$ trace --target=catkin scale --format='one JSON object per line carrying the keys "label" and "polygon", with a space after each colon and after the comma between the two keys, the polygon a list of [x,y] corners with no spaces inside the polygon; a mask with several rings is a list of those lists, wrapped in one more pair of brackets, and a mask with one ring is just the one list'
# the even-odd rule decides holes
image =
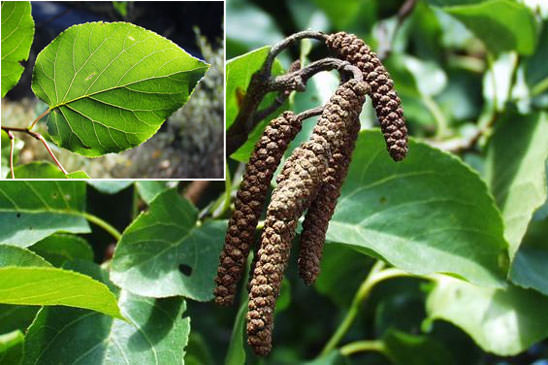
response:
{"label": "catkin scale", "polygon": [[268,209],[259,249],[257,253],[258,258],[254,267],[250,283],[247,322],[248,343],[258,355],[265,356],[270,352],[272,343],[273,315],[283,276],[289,257],[291,244],[299,218],[315,199],[324,179],[334,153],[346,147],[345,137],[354,126],[369,88],[366,83],[352,79],[346,82],[339,87],[326,106],[309,140],[296,149],[284,165],[278,179],[278,186],[274,189]]}
{"label": "catkin scale", "polygon": [[401,105],[401,101],[394,89],[393,81],[377,56],[363,41],[354,35],[343,32],[339,32],[328,36],[326,42],[327,46],[336,52],[339,57],[351,63],[356,66],[363,72],[365,79],[371,87],[371,97],[386,143],[389,154],[395,161],[399,161],[405,158],[408,149],[407,142],[407,129]]}
{"label": "catkin scale", "polygon": [[289,143],[301,129],[301,121],[291,112],[284,112],[267,126],[256,146],[248,163],[235,202],[235,209],[230,219],[225,239],[225,244],[221,255],[216,278],[215,299],[216,303],[222,305],[229,305],[233,303],[237,285],[242,275],[249,252],[254,240],[255,229],[265,202],[271,179]]}

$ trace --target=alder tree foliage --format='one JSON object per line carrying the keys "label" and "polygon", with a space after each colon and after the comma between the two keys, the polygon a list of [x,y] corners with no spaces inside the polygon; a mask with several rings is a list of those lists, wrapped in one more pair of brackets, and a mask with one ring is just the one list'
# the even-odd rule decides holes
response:
{"label": "alder tree foliage", "polygon": [[[548,75],[545,62],[548,45],[548,9],[539,3],[505,0],[404,1],[402,7],[391,2],[313,1],[284,1],[279,13],[244,0],[227,1],[227,43],[226,102],[228,168],[225,182],[166,183],[162,182],[0,181],[0,362],[30,364],[74,363],[95,364],[219,364],[478,364],[541,363],[548,353],[548,206],[547,202],[548,116]],[[287,20],[287,10],[292,15],[295,30],[284,37],[276,25]]]}
{"label": "alder tree foliage", "polygon": [[[61,33],[38,54],[33,70],[32,90],[36,96],[47,104],[48,108],[26,127],[13,126],[6,120],[2,120],[2,139],[8,141],[10,174],[14,178],[17,171],[24,176],[30,172],[37,173],[33,166],[23,167],[18,165],[18,171],[14,168],[15,141],[17,134],[25,133],[42,142],[62,174],[57,173],[49,167],[36,177],[57,178],[62,175],[71,178],[87,177],[84,171],[70,173],[65,170],[53,153],[48,142],[84,156],[95,157],[110,153],[116,153],[138,146],[156,133],[167,117],[186,103],[196,85],[208,69],[209,65],[190,55],[171,41],[151,31],[127,22],[92,22],[72,26]],[[17,84],[23,71],[20,62],[28,58],[34,35],[34,23],[29,2],[2,1],[2,97]],[[47,116],[47,136],[35,131],[37,122]]]}

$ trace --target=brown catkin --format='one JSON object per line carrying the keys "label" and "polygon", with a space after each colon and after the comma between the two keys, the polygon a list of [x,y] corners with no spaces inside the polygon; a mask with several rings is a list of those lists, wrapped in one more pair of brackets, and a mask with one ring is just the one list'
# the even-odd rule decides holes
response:
{"label": "brown catkin", "polygon": [[394,89],[393,81],[377,56],[363,41],[354,35],[343,32],[339,32],[329,36],[326,41],[327,46],[335,51],[338,56],[356,66],[363,72],[365,80],[371,85],[371,97],[386,143],[388,151],[395,161],[399,161],[405,158],[408,149],[407,142],[407,130],[400,99]]}
{"label": "brown catkin", "polygon": [[237,285],[242,275],[249,252],[254,240],[256,226],[260,217],[266,198],[271,179],[289,143],[301,129],[301,121],[291,112],[284,112],[266,127],[261,138],[257,143],[245,171],[244,176],[235,200],[235,209],[229,222],[216,279],[215,298],[216,303],[222,305],[229,305],[233,303]]}
{"label": "brown catkin", "polygon": [[278,186],[274,189],[268,209],[259,249],[257,253],[258,258],[252,274],[250,286],[247,326],[248,342],[258,355],[265,356],[270,352],[272,344],[273,313],[290,252],[291,241],[294,237],[298,220],[317,195],[327,170],[333,152],[345,146],[344,138],[356,115],[353,110],[361,109],[368,87],[366,83],[350,79],[339,87],[325,108],[309,140],[296,149],[283,166],[281,175],[278,179]]}
{"label": "brown catkin", "polygon": [[339,151],[334,152],[329,162],[329,167],[325,174],[322,185],[318,194],[307,211],[303,225],[303,229],[301,233],[300,240],[298,263],[299,274],[307,286],[314,283],[318,276],[320,271],[320,265],[326,233],[328,228],[329,222],[334,212],[338,197],[349,167],[351,160],[351,156],[361,127],[358,114],[346,137],[344,147]]}
{"label": "brown catkin", "polygon": [[289,257],[291,241],[294,237],[298,219],[316,193],[323,174],[327,167],[327,142],[320,137],[305,143],[294,151],[295,155],[299,157],[292,166],[287,178],[282,181],[273,192],[271,201],[267,210],[267,214],[255,265],[250,283],[247,322],[248,343],[258,355],[265,356],[271,351],[272,341],[273,317],[276,299],[279,294],[280,287]]}

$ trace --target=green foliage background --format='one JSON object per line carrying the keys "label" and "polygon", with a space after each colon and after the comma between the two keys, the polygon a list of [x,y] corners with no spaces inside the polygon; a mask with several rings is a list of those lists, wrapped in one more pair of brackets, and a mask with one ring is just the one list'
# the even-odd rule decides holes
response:
{"label": "green foliage background", "polygon": [[[211,183],[195,205],[181,197],[189,183],[139,182],[0,182],[0,363],[56,363],[117,364],[123,362],[209,364],[545,364],[548,358],[548,213],[546,174],[548,151],[548,74],[546,66],[548,7],[537,1],[487,0],[418,1],[413,11],[396,28],[401,1],[320,0],[271,2],[232,0],[227,1],[227,56],[242,56],[228,64],[227,80],[244,86],[261,52],[246,53],[271,44],[298,30],[310,28],[331,32],[338,30],[353,31],[382,53],[391,50],[385,61],[402,99],[412,136],[408,159],[396,164],[388,156],[369,104],[362,114],[363,131],[329,232],[320,275],[314,287],[306,287],[298,277],[294,249],[276,308],[273,352],[266,360],[255,357],[245,343],[246,278],[236,306],[222,309],[211,303],[213,280],[233,195],[241,177],[241,165],[263,123],[229,162],[228,181]],[[328,72],[314,78],[304,93],[296,94],[285,107],[301,111],[326,101],[339,80]],[[315,59],[326,55],[322,48],[306,42],[279,59],[286,68],[292,58]],[[348,315],[352,318],[346,332],[332,346],[326,345]],[[314,122],[308,122],[292,147],[307,137]],[[75,284],[95,290],[74,296]],[[34,280],[44,272],[54,279],[44,283]],[[237,107],[232,91],[226,101]]]}

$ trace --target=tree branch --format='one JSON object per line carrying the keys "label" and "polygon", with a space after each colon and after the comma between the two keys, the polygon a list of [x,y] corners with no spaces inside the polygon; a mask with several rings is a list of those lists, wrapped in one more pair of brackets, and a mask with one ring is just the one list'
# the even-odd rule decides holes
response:
{"label": "tree branch", "polygon": [[239,148],[247,140],[248,135],[259,121],[254,116],[256,111],[264,97],[269,91],[267,85],[271,75],[272,66],[277,55],[298,41],[306,38],[319,40],[323,42],[327,37],[324,33],[315,31],[303,31],[292,35],[272,46],[263,66],[252,77],[243,100],[241,104],[239,113],[234,122],[226,133],[226,152],[228,156]]}
{"label": "tree branch", "polygon": [[302,120],[310,118],[316,116],[320,115],[323,113],[324,107],[322,106],[318,106],[320,107],[313,108],[305,111],[301,113],[296,116],[298,120]]}
{"label": "tree branch", "polygon": [[[68,175],[68,172],[64,168],[60,162],[56,157],[44,138],[41,134],[32,131],[28,128],[12,127],[2,126],[1,129],[6,131],[9,136],[11,132],[18,132],[25,133],[40,141],[43,144],[47,151],[63,174]],[[13,177],[13,172],[12,175]]]}
{"label": "tree branch", "polygon": [[311,77],[318,73],[323,71],[338,70],[340,74],[347,73],[351,73],[353,78],[359,81],[363,81],[363,75],[359,68],[346,61],[336,58],[325,58],[311,63],[305,67],[296,71],[282,75],[270,80],[267,86],[267,91],[304,91],[306,87],[306,84]]}
{"label": "tree branch", "polygon": [[[285,101],[286,96],[292,91],[304,91],[307,83],[310,78],[316,74],[323,71],[336,70],[343,76],[347,74],[360,81],[363,81],[363,76],[358,67],[352,65],[347,61],[342,60],[335,58],[326,58],[314,62],[301,69],[279,76],[273,78],[265,76],[263,72],[265,66],[259,71],[253,75],[241,108],[239,113],[234,122],[227,132],[226,137],[226,147],[227,155],[231,154],[239,148],[247,140],[248,135],[259,122],[271,113]],[[283,93],[273,105],[259,112],[255,112],[267,92],[278,91]]]}
{"label": "tree branch", "polygon": [[385,25],[382,33],[384,33],[382,37],[380,37],[377,55],[381,61],[386,59],[390,55],[396,34],[401,27],[405,19],[411,15],[414,8],[418,0],[406,0],[401,6],[398,11],[397,16],[397,22],[391,34],[387,34],[389,33]]}
{"label": "tree branch", "polygon": [[304,39],[315,39],[323,42],[327,39],[327,35],[323,32],[313,31],[308,30],[295,33],[274,45],[272,46],[268,56],[263,66],[262,70],[268,72],[268,75],[270,75],[272,66],[275,59],[280,53],[298,41]]}

